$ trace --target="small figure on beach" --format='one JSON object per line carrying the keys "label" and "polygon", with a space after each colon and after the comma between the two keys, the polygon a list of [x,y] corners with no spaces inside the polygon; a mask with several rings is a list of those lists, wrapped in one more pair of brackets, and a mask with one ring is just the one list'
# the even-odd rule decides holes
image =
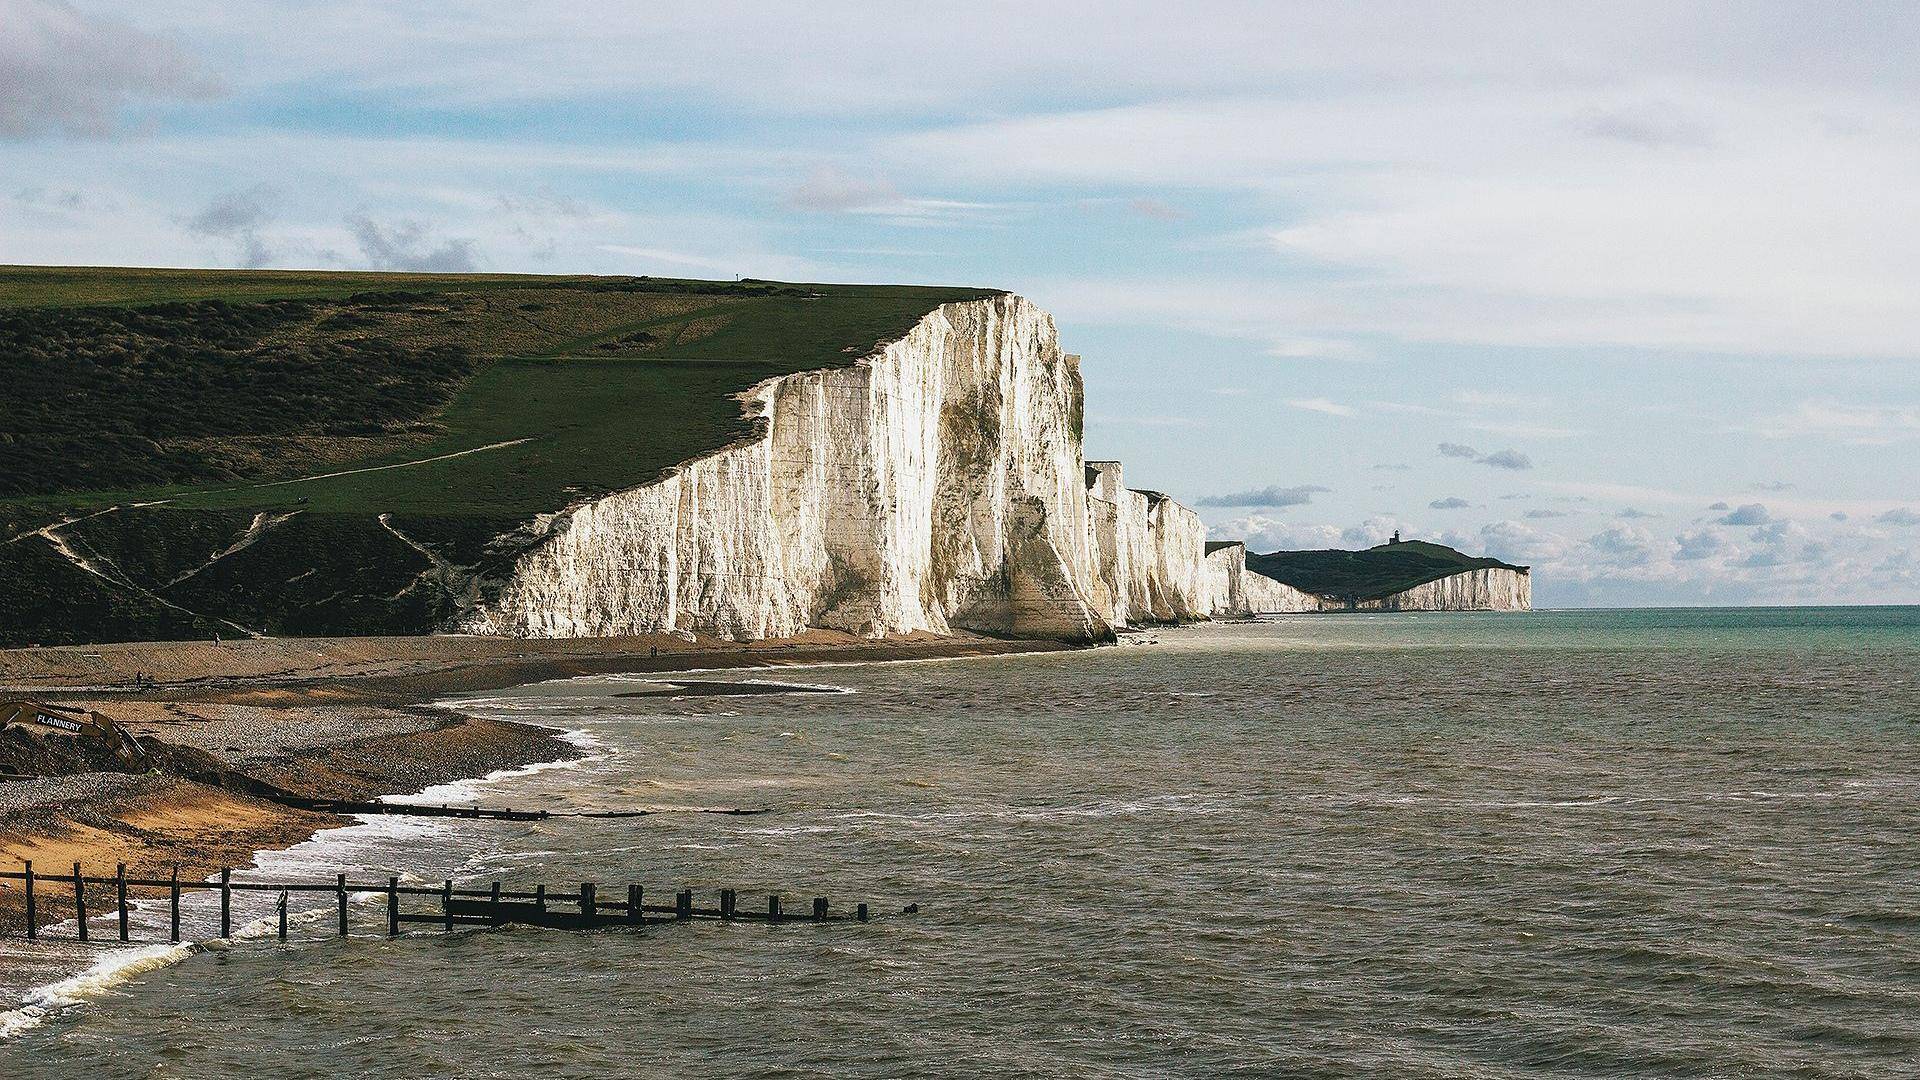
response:
{"label": "small figure on beach", "polygon": [[654,646],[650,648],[650,659],[657,659],[659,652],[658,646]]}

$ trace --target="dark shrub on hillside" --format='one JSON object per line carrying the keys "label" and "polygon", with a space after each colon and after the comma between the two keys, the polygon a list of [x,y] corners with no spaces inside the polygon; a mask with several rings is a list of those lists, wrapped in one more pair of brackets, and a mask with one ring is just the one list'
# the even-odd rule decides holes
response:
{"label": "dark shrub on hillside", "polygon": [[[468,349],[454,345],[405,346],[375,337],[305,335],[299,345],[267,345],[265,339],[280,330],[318,320],[322,330],[342,330],[371,322],[338,301],[289,300],[235,304],[211,300],[133,308],[19,309],[0,311],[0,384],[6,387],[4,412],[0,412],[0,496],[237,479],[205,453],[176,445],[185,440],[378,432],[424,416],[445,401],[475,363]],[[413,294],[369,294],[391,305]]]}

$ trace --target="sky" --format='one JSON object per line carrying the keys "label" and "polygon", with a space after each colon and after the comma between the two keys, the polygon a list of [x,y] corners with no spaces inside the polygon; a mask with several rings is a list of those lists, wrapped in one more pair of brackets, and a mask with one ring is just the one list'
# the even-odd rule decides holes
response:
{"label": "sky", "polygon": [[1255,549],[1368,545],[1399,531],[1533,566],[1539,606],[1920,602],[1920,64],[1920,5],[1903,2],[1315,3],[649,3],[0,0],[0,262],[513,271],[963,284],[1011,288],[1055,313],[1066,349],[1084,356],[1088,457],[1123,459],[1129,485],[1163,490],[1200,510],[1217,538],[1246,538]]}

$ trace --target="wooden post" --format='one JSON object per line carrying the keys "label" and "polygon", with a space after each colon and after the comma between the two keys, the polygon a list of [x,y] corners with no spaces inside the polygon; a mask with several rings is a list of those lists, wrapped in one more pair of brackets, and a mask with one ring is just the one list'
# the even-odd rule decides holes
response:
{"label": "wooden post", "polygon": [[288,891],[283,889],[280,895],[278,903],[278,938],[283,942],[287,940],[288,932],[288,911],[289,895]]}
{"label": "wooden post", "polygon": [[24,860],[24,874],[25,906],[28,940],[37,940],[37,920],[33,865],[32,860]]}
{"label": "wooden post", "polygon": [[737,895],[735,889],[727,888],[720,891],[720,905],[721,917],[723,921],[733,921],[735,917],[737,900]]}
{"label": "wooden post", "polygon": [[444,931],[451,932],[454,928],[454,917],[452,909],[452,879],[446,879],[443,884],[443,901]]}
{"label": "wooden post", "polygon": [[628,889],[627,915],[629,924],[638,925],[643,922],[642,887],[637,884],[629,884]]}
{"label": "wooden post", "polygon": [[220,901],[221,937],[226,938],[230,936],[231,928],[231,868],[223,868],[221,872]]}
{"label": "wooden post", "polygon": [[125,863],[118,863],[116,873],[116,892],[118,908],[118,937],[121,942],[129,941],[128,928],[129,917],[127,897],[126,868]]}
{"label": "wooden post", "polygon": [[73,867],[73,879],[77,916],[79,941],[86,942],[89,938],[84,891],[84,882],[80,863],[76,862]]}
{"label": "wooden post", "polygon": [[868,905],[863,902],[856,905],[856,920],[863,923],[868,921]]}
{"label": "wooden post", "polygon": [[781,906],[779,894],[771,894],[768,900],[768,916],[769,922],[776,923],[780,921],[781,917]]}
{"label": "wooden post", "polygon": [[348,902],[347,875],[343,872],[337,875],[336,882],[337,917],[337,926],[339,937],[348,937]]}
{"label": "wooden post", "polygon": [[170,876],[170,942],[177,944],[180,940],[180,904],[181,894],[179,882],[179,868],[176,863],[171,869]]}
{"label": "wooden post", "polygon": [[500,881],[496,880],[491,883],[490,908],[490,923],[492,927],[497,928],[503,924],[500,909],[502,887]]}
{"label": "wooden post", "polygon": [[544,915],[547,909],[546,894],[546,886],[543,884],[537,884],[535,891],[535,907],[537,913]]}
{"label": "wooden post", "polygon": [[399,909],[398,876],[389,877],[387,893],[388,919],[390,937],[397,936],[400,931]]}
{"label": "wooden post", "polygon": [[589,925],[596,912],[595,893],[596,886],[588,881],[580,884],[579,895],[579,908],[582,914],[588,917]]}
{"label": "wooden post", "polygon": [[816,921],[826,921],[828,908],[828,899],[824,897],[816,897],[813,901],[812,918]]}
{"label": "wooden post", "polygon": [[675,895],[675,919],[682,921],[691,919],[692,903],[692,889],[683,889]]}

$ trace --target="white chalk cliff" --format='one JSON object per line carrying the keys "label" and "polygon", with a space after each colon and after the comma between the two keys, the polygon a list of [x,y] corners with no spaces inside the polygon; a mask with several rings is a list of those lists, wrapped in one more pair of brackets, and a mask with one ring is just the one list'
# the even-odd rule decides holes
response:
{"label": "white chalk cliff", "polygon": [[1162,495],[1124,490],[1116,463],[1085,464],[1081,444],[1082,388],[1077,358],[1061,352],[1051,316],[1021,297],[1007,296],[940,306],[902,337],[852,366],[779,376],[760,384],[742,398],[758,429],[751,438],[682,464],[658,482],[578,504],[549,522],[547,538],[521,557],[496,595],[461,626],[473,632],[539,637],[601,636],[678,630],[741,638],[778,637],[820,626],[871,635],[964,629],[1014,636],[1097,641],[1126,623],[1198,620],[1216,610],[1198,515]]}
{"label": "white chalk cliff", "polygon": [[1529,570],[1489,567],[1452,574],[1384,597],[1352,603],[1336,598],[1306,592],[1247,569],[1246,609],[1253,614],[1335,611],[1531,611],[1531,578]]}
{"label": "white chalk cliff", "polygon": [[[1243,544],[1207,544],[1205,526],[1192,510],[1157,492],[1127,489],[1119,462],[1082,460],[1079,358],[1061,352],[1051,316],[1021,297],[1006,295],[937,307],[902,337],[852,365],[774,377],[741,396],[756,429],[749,438],[683,463],[656,482],[581,503],[536,524],[545,536],[517,560],[499,588],[456,626],[468,632],[531,637],[610,636],[660,632],[699,633],[737,639],[783,637],[817,626],[872,636],[961,630],[1075,641],[1103,640],[1125,626],[1185,622],[1225,615],[1350,609],[1347,604],[1299,590],[1247,569]],[[1527,574],[1482,569],[1359,605],[1362,610],[1512,609],[1531,606]]]}

